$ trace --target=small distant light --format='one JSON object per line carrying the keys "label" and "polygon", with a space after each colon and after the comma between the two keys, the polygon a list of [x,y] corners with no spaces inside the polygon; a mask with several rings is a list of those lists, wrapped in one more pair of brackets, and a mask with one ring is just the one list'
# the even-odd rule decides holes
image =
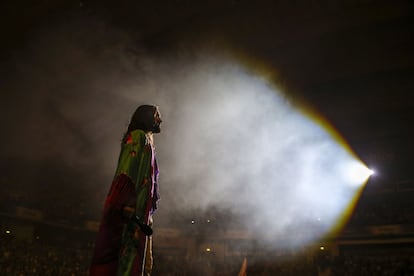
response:
{"label": "small distant light", "polygon": [[6,234],[10,234],[12,232],[10,230],[6,230],[5,232]]}
{"label": "small distant light", "polygon": [[211,222],[210,219],[207,219],[207,223],[210,223]]}
{"label": "small distant light", "polygon": [[320,250],[325,250],[325,247],[324,246],[320,246]]}
{"label": "small distant light", "polygon": [[211,248],[206,248],[206,252],[210,252],[211,250]]}
{"label": "small distant light", "polygon": [[195,222],[195,220],[191,220],[191,224],[194,224]]}

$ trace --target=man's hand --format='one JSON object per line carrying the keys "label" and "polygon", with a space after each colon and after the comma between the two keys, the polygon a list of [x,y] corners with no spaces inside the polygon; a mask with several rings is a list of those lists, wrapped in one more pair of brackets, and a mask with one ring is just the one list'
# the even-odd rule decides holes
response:
{"label": "man's hand", "polygon": [[143,233],[148,236],[152,235],[153,231],[151,227],[141,222],[139,217],[135,215],[135,208],[129,206],[125,206],[123,209],[123,215],[130,220],[137,224]]}

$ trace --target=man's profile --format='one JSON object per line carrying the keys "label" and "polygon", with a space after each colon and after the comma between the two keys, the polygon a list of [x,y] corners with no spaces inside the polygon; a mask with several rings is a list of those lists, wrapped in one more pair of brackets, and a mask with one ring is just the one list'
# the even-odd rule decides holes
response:
{"label": "man's profile", "polygon": [[159,198],[158,187],[158,168],[155,153],[153,134],[160,133],[161,118],[158,107],[150,105],[142,105],[137,108],[132,117],[127,130],[122,138],[121,150],[115,175],[104,205],[104,209],[99,231],[97,237],[90,270],[90,275],[150,275],[152,268],[152,243],[151,234],[152,216],[157,208],[157,202]]}

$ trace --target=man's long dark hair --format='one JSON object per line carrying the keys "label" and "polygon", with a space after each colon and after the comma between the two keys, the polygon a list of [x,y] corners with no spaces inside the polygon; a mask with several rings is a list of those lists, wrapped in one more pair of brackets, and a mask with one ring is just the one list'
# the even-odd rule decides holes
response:
{"label": "man's long dark hair", "polygon": [[152,105],[142,105],[137,108],[132,116],[132,117],[126,132],[125,133],[122,141],[125,142],[130,132],[139,129],[145,132],[149,132],[153,130],[154,124],[154,115],[157,110],[157,107]]}

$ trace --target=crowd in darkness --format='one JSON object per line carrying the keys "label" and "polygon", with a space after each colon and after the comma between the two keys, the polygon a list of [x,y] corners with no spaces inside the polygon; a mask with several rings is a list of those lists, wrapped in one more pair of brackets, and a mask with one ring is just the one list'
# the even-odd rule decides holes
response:
{"label": "crowd in darkness", "polygon": [[1,251],[0,262],[0,275],[7,275],[15,276],[38,275],[52,276],[61,275],[75,276],[79,275],[87,275],[87,269],[90,258],[90,248],[84,248],[58,247],[36,242],[27,242],[17,241],[12,238],[8,238],[2,237],[0,247]]}
{"label": "crowd in darkness", "polygon": [[[333,257],[329,255],[316,255],[311,258],[302,255],[297,256],[278,254],[267,254],[247,255],[247,275],[268,276],[279,275],[283,276],[310,275],[347,275],[351,276],[376,275],[395,275],[402,276],[414,275],[414,256],[402,255],[384,256],[378,250],[362,254],[342,255]],[[0,249],[0,269],[1,275],[21,276],[26,275],[50,275],[57,276],[62,275],[75,276],[88,275],[88,267],[91,255],[91,245],[87,244],[82,247],[62,247],[47,245],[40,242],[29,243],[16,241],[12,239],[5,240],[2,238]],[[153,275],[158,276],[189,276],[194,275],[207,276],[211,275],[224,276],[237,275],[240,269],[243,258],[239,256],[234,256],[222,258],[204,254],[190,258],[177,255],[165,255],[155,252],[155,263]]]}
{"label": "crowd in darkness", "polygon": [[[414,275],[414,244],[408,244],[409,250],[404,253],[397,251],[384,251],[384,249],[371,250],[363,253],[359,250],[354,250],[352,254],[342,253],[335,256],[327,254],[320,254],[309,257],[297,256],[293,257],[281,254],[246,253],[247,261],[247,274],[263,276],[270,275]],[[20,241],[9,235],[5,235],[4,227],[0,225],[1,232],[0,239],[0,275],[87,275],[93,244],[93,239],[60,245],[56,242],[50,243],[47,239],[35,240],[30,242]],[[394,224],[414,225],[414,204],[412,200],[414,190],[405,190],[386,193],[368,194],[362,196],[347,226],[381,225]],[[219,258],[212,254],[201,254],[197,256],[189,257],[184,254],[165,253],[154,248],[154,268],[153,275],[171,276],[202,275],[216,275],[220,276],[237,275],[244,256],[228,256]],[[56,208],[49,208],[41,202],[25,201],[25,195],[21,195],[2,193],[0,197],[0,214],[13,214],[15,207],[19,206],[39,210],[44,214],[43,220],[48,223],[83,225],[84,220],[93,219],[93,213],[86,213],[82,211],[85,203],[79,201],[79,206],[75,207],[64,202],[58,202]],[[60,217],[63,213],[55,210],[65,210],[64,216]]]}
{"label": "crowd in darkness", "polygon": [[294,259],[282,261],[273,259],[270,257],[264,260],[260,259],[248,268],[248,275],[268,276],[275,275],[284,275],[288,276],[303,275],[315,275],[356,276],[387,275],[410,276],[414,275],[414,258],[409,256],[378,256],[375,251],[370,253],[373,255],[363,256],[327,256],[321,259],[317,257],[307,261],[302,259]]}

